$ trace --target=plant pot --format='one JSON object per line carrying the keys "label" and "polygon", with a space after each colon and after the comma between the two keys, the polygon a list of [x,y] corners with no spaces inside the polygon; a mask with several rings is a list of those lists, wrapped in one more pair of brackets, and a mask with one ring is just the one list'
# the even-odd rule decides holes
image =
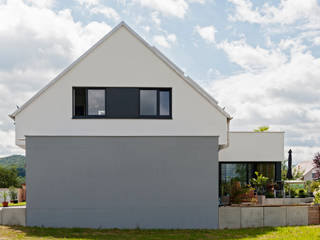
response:
{"label": "plant pot", "polygon": [[266,199],[265,195],[258,195],[258,204],[262,204],[261,205],[265,202],[265,197]]}
{"label": "plant pot", "polygon": [[16,204],[18,203],[18,200],[14,200],[13,203]]}
{"label": "plant pot", "polygon": [[8,202],[2,202],[2,206],[4,207],[8,207]]}

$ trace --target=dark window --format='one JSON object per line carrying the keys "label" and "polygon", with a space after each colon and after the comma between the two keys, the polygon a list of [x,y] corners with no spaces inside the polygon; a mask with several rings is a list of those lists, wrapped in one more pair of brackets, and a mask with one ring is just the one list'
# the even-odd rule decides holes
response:
{"label": "dark window", "polygon": [[171,89],[148,89],[118,87],[112,88],[103,88],[99,87],[95,88],[79,87],[73,87],[73,118],[131,118],[142,119],[146,118],[163,119],[170,119],[172,115],[171,96]]}
{"label": "dark window", "polygon": [[107,93],[107,106],[108,112],[107,110],[108,117],[115,118],[138,118],[139,116],[139,89],[133,88],[108,88]]}
{"label": "dark window", "polygon": [[85,116],[86,114],[86,89],[84,88],[75,88],[73,89],[74,105],[74,116]]}
{"label": "dark window", "polygon": [[268,162],[262,163],[252,162],[248,163],[242,162],[237,163],[220,163],[219,171],[219,175],[220,185],[219,184],[220,192],[220,196],[225,196],[230,194],[230,188],[233,181],[239,182],[242,187],[250,183],[251,179],[255,176],[255,171],[257,171],[265,176],[269,178],[269,181],[274,182],[282,180],[277,177],[280,167],[280,176],[281,174],[281,163],[275,162]]}

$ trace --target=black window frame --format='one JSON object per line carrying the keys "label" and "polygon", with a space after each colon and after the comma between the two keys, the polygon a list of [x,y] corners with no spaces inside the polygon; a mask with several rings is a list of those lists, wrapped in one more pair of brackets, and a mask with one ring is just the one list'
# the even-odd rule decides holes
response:
{"label": "black window frame", "polygon": [[[75,86],[73,87],[72,88],[72,119],[167,119],[171,120],[172,118],[172,88],[157,88],[135,87],[89,87],[79,86]],[[138,100],[138,115],[136,116],[129,116],[131,115],[123,116],[110,116],[107,108],[108,104],[107,103],[107,99],[108,89],[113,89],[115,88],[126,89],[130,88],[137,89],[139,93],[137,94]],[[104,89],[105,91],[105,115],[88,115],[88,90],[96,90],[94,89],[99,90]],[[157,92],[157,114],[155,115],[141,115],[140,112],[140,91],[142,90],[156,90]],[[77,89],[78,88],[85,88],[86,97],[85,104],[86,102],[85,111],[85,115],[83,116],[75,116],[75,89]],[[162,91],[168,91],[169,93],[169,115],[160,115],[160,92]]]}
{"label": "black window frame", "polygon": [[[146,119],[172,119],[172,89],[170,88],[139,88],[139,118]],[[140,110],[140,104],[141,104],[140,100],[140,96],[141,90],[153,90],[157,91],[157,114],[155,115],[141,115]],[[168,91],[169,93],[169,102],[170,100],[169,107],[169,115],[160,115],[160,92],[163,91]]]}
{"label": "black window frame", "polygon": [[[250,180],[255,177],[255,176],[254,172],[257,171],[257,164],[263,163],[270,164],[274,164],[275,171],[274,175],[274,179],[268,179],[276,183],[278,183],[282,181],[281,176],[281,162],[273,161],[260,161],[262,162],[256,161],[246,161],[248,162],[240,161],[222,161],[220,162],[219,163],[219,180],[218,178],[219,184],[219,197],[221,197],[221,188],[222,180],[221,178],[222,170],[221,168],[222,164],[245,164],[247,165],[246,169],[247,173],[246,172],[247,177],[246,182],[248,184],[250,184]],[[252,164],[252,168],[253,167],[251,172],[249,172],[249,164]]]}

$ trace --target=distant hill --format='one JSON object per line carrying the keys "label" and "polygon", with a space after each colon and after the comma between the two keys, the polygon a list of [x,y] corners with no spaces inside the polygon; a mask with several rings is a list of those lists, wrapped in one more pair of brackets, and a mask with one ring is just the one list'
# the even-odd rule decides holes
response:
{"label": "distant hill", "polygon": [[14,167],[17,169],[18,173],[19,176],[24,177],[25,177],[25,156],[21,155],[11,155],[11,156],[0,158],[0,166],[7,168]]}

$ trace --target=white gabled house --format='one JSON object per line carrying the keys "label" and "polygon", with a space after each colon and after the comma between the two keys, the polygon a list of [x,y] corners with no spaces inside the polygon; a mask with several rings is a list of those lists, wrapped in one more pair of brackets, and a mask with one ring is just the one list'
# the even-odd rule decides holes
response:
{"label": "white gabled house", "polygon": [[[15,120],[16,134],[16,144],[26,150],[27,166],[27,226],[133,228],[218,228],[219,182],[225,182],[237,177],[242,183],[246,183],[254,170],[259,170],[278,181],[280,168],[283,157],[283,133],[243,133],[229,132],[230,115],[223,110],[212,97],[155,48],[151,46],[123,21],[14,113],[9,116]],[[240,178],[239,165],[248,178]]]}

